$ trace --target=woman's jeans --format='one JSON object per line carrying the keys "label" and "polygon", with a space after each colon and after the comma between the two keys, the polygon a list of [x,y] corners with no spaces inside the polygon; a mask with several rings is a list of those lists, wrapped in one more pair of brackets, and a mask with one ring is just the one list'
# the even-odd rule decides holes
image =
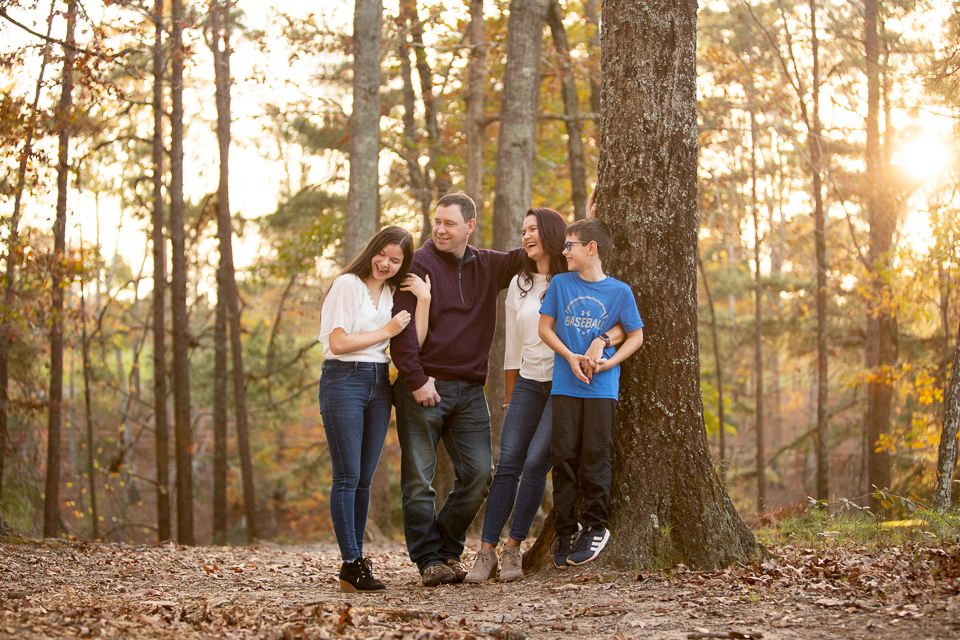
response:
{"label": "woman's jeans", "polygon": [[323,364],[319,393],[320,409],[332,464],[332,486],[330,496],[330,509],[332,521],[343,561],[352,562],[362,555],[363,543],[372,479],[378,463],[389,425],[392,395],[387,363],[353,362],[326,360]]}
{"label": "woman's jeans", "polygon": [[517,377],[501,432],[499,459],[487,502],[481,541],[497,546],[504,526],[512,510],[514,515],[510,530],[510,538],[519,541],[525,540],[543,499],[547,476],[553,461],[551,449],[552,425],[551,381],[540,382]]}

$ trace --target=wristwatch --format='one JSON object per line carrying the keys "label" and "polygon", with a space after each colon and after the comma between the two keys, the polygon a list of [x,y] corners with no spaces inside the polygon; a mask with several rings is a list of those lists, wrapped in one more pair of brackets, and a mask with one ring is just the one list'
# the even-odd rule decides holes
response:
{"label": "wristwatch", "polygon": [[609,348],[611,345],[611,341],[609,336],[605,333],[602,333],[597,336],[605,341],[605,348]]}

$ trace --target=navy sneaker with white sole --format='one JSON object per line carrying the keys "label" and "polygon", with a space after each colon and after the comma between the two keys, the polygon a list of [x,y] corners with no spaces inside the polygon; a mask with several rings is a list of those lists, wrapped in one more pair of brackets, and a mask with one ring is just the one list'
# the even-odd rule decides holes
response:
{"label": "navy sneaker with white sole", "polygon": [[605,529],[598,529],[591,527],[580,532],[579,538],[576,542],[575,546],[566,559],[567,564],[577,566],[581,565],[596,559],[607,543],[610,537],[609,531]]}
{"label": "navy sneaker with white sole", "polygon": [[551,546],[551,550],[555,567],[564,569],[568,567],[567,558],[574,548],[579,532],[571,534],[557,534]]}

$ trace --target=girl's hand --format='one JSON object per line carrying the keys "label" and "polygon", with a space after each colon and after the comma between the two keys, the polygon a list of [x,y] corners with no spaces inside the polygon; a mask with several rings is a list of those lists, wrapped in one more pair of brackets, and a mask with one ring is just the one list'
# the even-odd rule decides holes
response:
{"label": "girl's hand", "polygon": [[591,359],[581,354],[573,354],[568,358],[568,362],[573,372],[578,379],[584,383],[589,384],[591,378],[586,375],[584,371],[584,367],[589,367],[592,371],[593,364]]}
{"label": "girl's hand", "polygon": [[596,218],[597,209],[597,205],[595,201],[596,191],[596,185],[590,195],[587,202],[585,216],[587,219],[591,219]]}
{"label": "girl's hand", "polygon": [[425,281],[415,274],[410,273],[400,282],[400,290],[410,292],[420,301],[431,301],[431,283],[429,275],[425,275]]}
{"label": "girl's hand", "polygon": [[388,323],[385,327],[389,337],[391,338],[399,334],[408,325],[411,320],[411,316],[408,311],[402,310],[397,313]]}

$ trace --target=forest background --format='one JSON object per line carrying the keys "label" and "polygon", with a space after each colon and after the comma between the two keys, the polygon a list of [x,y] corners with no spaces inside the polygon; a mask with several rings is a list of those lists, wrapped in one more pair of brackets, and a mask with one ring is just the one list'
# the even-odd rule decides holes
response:
{"label": "forest background", "polygon": [[[375,216],[358,225],[352,210],[350,146],[378,132],[351,130],[355,60],[362,46],[350,7],[337,3],[1,2],[0,196],[5,266],[0,355],[3,519],[16,533],[132,542],[315,541],[332,537],[327,504],[330,470],[316,398],[321,356],[316,340],[322,297],[339,265],[381,224],[402,224],[422,240],[428,237],[433,201],[448,190],[464,190],[483,206],[474,245],[500,248],[519,244],[519,225],[497,217],[504,127],[519,110],[502,109],[510,6],[507,1],[386,2],[376,29],[380,34],[375,115],[380,131],[374,175]],[[749,2],[702,2],[698,18],[700,337],[704,419],[716,467],[741,514],[796,511],[813,502],[896,517],[933,498],[960,304],[956,298],[960,162],[955,151],[959,100],[956,83],[960,20],[957,4],[919,0],[879,2],[876,50],[879,107],[871,121],[864,5],[837,0]],[[598,165],[600,3],[552,1],[540,24],[539,89],[525,100],[538,116],[529,205],[557,208],[571,220],[582,217]],[[370,528],[374,536],[400,535],[398,449],[395,430],[390,433],[375,483]],[[488,390],[495,432],[500,422],[496,346]],[[823,209],[822,255],[816,245],[817,200]],[[437,473],[438,496],[452,483],[448,465]],[[616,203],[602,202],[604,217],[616,221]],[[175,159],[179,144],[185,154],[179,179]],[[872,153],[870,126],[881,134]],[[818,321],[818,293],[827,301]]]}

